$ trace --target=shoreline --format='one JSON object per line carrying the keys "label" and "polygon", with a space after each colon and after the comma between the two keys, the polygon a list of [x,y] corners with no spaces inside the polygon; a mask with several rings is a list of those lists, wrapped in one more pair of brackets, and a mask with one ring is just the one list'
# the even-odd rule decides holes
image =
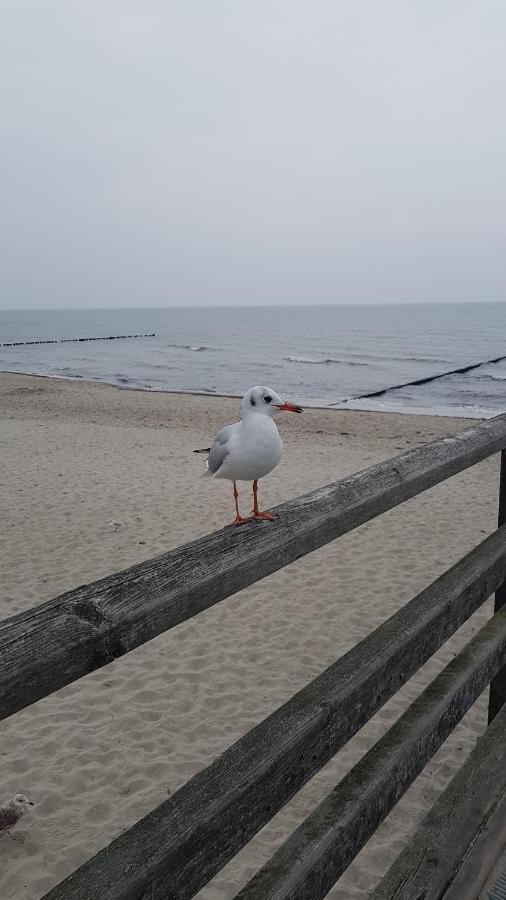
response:
{"label": "shoreline", "polygon": [[[376,404],[358,399],[328,403],[320,399],[301,398],[301,403],[305,408],[334,411],[372,412],[431,417],[482,420],[488,419],[501,414],[502,410],[468,408],[462,407],[434,407],[403,406],[392,403],[377,402]],[[219,393],[212,390],[181,390],[165,388],[152,388],[118,383],[97,378],[87,378],[77,375],[56,375],[0,369],[0,376],[5,375],[18,376],[88,384],[106,385],[124,391],[141,392],[149,395],[154,394],[185,396],[210,397],[230,399],[241,399],[242,394]]]}

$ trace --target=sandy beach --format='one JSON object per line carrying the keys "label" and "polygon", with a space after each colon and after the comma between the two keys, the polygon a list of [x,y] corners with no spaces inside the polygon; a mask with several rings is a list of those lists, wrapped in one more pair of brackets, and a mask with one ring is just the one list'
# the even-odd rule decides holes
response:
{"label": "sandy beach", "polygon": [[[35,900],[169,795],[427,585],[495,528],[499,461],[493,457],[210,609],[112,664],[1,723],[0,800],[20,790],[36,803],[17,828],[22,842],[0,834],[0,897],[4,900]],[[2,619],[41,603],[65,591],[161,553],[223,526],[234,517],[229,483],[202,479],[203,458],[191,451],[207,446],[219,427],[238,418],[239,402],[235,399],[122,390],[108,385],[0,374],[1,583],[0,612]],[[281,465],[260,484],[264,509],[466,426],[464,419],[315,409],[298,416],[278,417],[285,448]],[[198,896],[207,900],[229,900],[489,616],[488,603],[454,637]],[[329,895],[336,900],[366,898],[432,803],[466,757],[486,724],[486,695],[482,696]],[[248,513],[251,501],[246,485],[241,492],[241,511]]]}

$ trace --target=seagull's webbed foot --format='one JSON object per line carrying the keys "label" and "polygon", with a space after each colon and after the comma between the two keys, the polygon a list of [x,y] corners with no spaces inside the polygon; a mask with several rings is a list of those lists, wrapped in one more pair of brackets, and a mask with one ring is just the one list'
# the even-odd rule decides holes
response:
{"label": "seagull's webbed foot", "polygon": [[253,517],[243,517],[239,515],[236,516],[236,517],[230,524],[234,526],[237,526],[245,524],[251,521]]}
{"label": "seagull's webbed foot", "polygon": [[278,517],[277,515],[269,512],[263,512],[258,510],[253,512],[253,518],[259,520],[274,521]]}

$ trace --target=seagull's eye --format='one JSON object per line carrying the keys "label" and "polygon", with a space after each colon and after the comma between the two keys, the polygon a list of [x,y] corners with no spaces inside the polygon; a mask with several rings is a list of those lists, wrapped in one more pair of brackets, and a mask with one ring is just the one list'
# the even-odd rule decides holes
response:
{"label": "seagull's eye", "polygon": [[269,404],[272,400],[272,397],[268,396],[265,396],[264,399],[265,402]]}

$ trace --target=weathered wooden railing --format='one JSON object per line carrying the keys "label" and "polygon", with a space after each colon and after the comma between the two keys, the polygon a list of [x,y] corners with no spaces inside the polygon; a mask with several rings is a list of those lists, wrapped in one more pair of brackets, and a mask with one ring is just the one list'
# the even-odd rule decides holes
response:
{"label": "weathered wooden railing", "polygon": [[[428,659],[495,590],[496,614],[278,851],[238,896],[245,898],[319,898],[324,896],[484,688],[492,681],[489,728],[476,752],[490,763],[504,742],[504,702],[506,698],[506,523],[506,455],[502,452],[499,528],[459,562],[168,799],[46,895],[47,900],[119,900],[123,898],[189,898],[202,888]],[[300,557],[506,447],[505,414],[463,432],[409,452],[281,506],[276,523],[220,531],[120,573],[72,591],[34,609],[0,623],[0,718],[6,717],[105,664]],[[504,795],[506,763],[500,776],[484,781],[482,804],[474,816],[489,816]],[[452,842],[453,855],[465,856],[467,838]],[[438,877],[432,868],[434,891],[423,896],[440,898]]]}

